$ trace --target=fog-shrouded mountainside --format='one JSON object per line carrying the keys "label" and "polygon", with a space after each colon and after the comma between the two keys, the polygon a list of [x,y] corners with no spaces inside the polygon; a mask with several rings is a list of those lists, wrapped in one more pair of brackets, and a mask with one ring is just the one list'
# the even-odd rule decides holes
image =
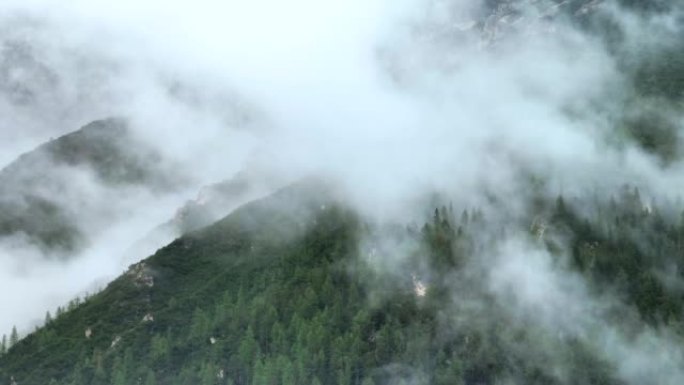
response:
{"label": "fog-shrouded mountainside", "polygon": [[0,385],[684,385],[684,2],[661,0],[257,0],[171,2],[160,0],[73,0],[57,6],[48,0],[4,0],[0,10],[0,164],[0,232]]}
{"label": "fog-shrouded mountainside", "polygon": [[[485,213],[478,209],[458,210],[451,204],[435,208],[420,227],[415,223],[378,226],[366,221],[336,198],[332,187],[311,179],[286,188],[266,198],[244,206],[209,227],[185,235],[138,263],[96,295],[76,302],[40,330],[25,337],[0,358],[0,380],[20,384],[302,384],[392,384],[399,383],[462,384],[516,383],[535,384],[676,384],[681,377],[682,291],[676,284],[682,271],[681,218],[669,218],[659,212],[660,208],[643,202],[636,188],[626,187],[607,202],[560,196],[551,201],[538,196],[522,218],[507,212]],[[547,282],[544,293],[527,292],[537,279],[546,280],[562,274],[560,282]],[[647,356],[657,348],[663,356]],[[583,204],[592,205],[592,213],[586,213]]]}
{"label": "fog-shrouded mountainside", "polygon": [[167,221],[157,226],[144,236],[131,245],[124,255],[125,260],[136,260],[150,250],[166,244],[180,236],[197,230],[213,223],[245,203],[273,192],[286,182],[274,175],[266,175],[254,170],[247,171],[243,170],[228,180],[202,187],[198,193],[195,199],[188,201],[176,210],[175,215]]}
{"label": "fog-shrouded mountainside", "polygon": [[106,225],[111,219],[98,218],[112,215],[107,208],[114,207],[107,199],[113,199],[115,195],[108,196],[97,189],[108,189],[121,191],[139,189],[154,191],[172,191],[180,186],[181,180],[159,164],[159,155],[136,140],[131,134],[124,119],[109,119],[93,122],[74,132],[54,139],[23,155],[0,171],[0,237],[10,237],[25,238],[28,243],[34,244],[45,250],[67,253],[75,252],[88,242],[87,232]]}

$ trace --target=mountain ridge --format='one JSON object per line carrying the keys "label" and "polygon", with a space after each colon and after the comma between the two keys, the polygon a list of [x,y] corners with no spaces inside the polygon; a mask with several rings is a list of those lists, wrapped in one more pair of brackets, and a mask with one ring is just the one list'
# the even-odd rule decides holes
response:
{"label": "mountain ridge", "polygon": [[[519,222],[497,223],[486,219],[481,212],[468,210],[458,216],[451,206],[438,208],[421,228],[371,225],[336,197],[333,185],[311,180],[290,185],[269,196],[246,204],[213,224],[180,237],[137,264],[102,290],[20,341],[0,358],[0,382],[23,384],[228,384],[314,384],[349,385],[392,384],[403,381],[430,384],[493,384],[506,380],[530,384],[628,384],[619,365],[601,352],[601,344],[558,326],[545,327],[543,315],[518,315],[510,297],[526,292],[524,285],[497,295],[485,278],[514,255],[502,255],[502,262],[486,256],[507,242],[505,233],[514,233],[534,246],[530,253],[546,250],[564,274],[581,274],[599,298],[619,293],[623,301],[603,310],[614,333],[636,333],[650,327],[669,327],[676,336],[684,331],[676,327],[683,306],[676,292],[659,283],[657,272],[684,226],[658,215],[657,207],[643,204],[637,190],[627,189],[609,205],[615,217],[608,233],[604,232],[606,217],[586,217],[573,210],[574,203],[560,197],[555,201],[535,199],[536,209]],[[391,260],[395,243],[407,245],[405,259]],[[563,262],[559,240],[568,238],[572,254]],[[639,245],[627,235],[637,230],[650,242]],[[378,258],[390,258],[391,268],[374,268]],[[662,382],[656,377],[647,384],[673,383],[669,380]],[[613,258],[615,249],[624,250],[619,259]],[[623,326],[612,325],[615,319],[625,320]],[[487,303],[487,307],[469,307],[474,303]],[[649,249],[659,243],[662,250]]]}
{"label": "mountain ridge", "polygon": [[90,214],[107,204],[91,197],[89,176],[95,178],[93,182],[112,189],[134,186],[145,186],[153,191],[172,190],[177,182],[165,169],[157,167],[158,155],[135,140],[130,131],[126,120],[122,118],[112,118],[92,122],[73,132],[49,141],[22,155],[0,171],[0,237],[23,236],[30,243],[38,246],[45,251],[55,251],[61,254],[73,252],[85,246],[88,241],[78,217],[83,213]]}

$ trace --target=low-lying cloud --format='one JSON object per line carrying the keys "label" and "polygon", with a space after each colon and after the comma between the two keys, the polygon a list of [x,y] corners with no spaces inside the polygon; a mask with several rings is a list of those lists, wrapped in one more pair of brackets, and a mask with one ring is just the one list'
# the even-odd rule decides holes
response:
{"label": "low-lying cloud", "polygon": [[[156,196],[133,201],[129,219],[114,223],[81,257],[67,264],[44,263],[28,249],[2,244],[3,302],[10,309],[0,326],[25,325],[42,316],[46,306],[83,290],[94,279],[105,279],[121,271],[115,255],[172,215],[175,209],[204,185],[226,179],[240,171],[253,169],[287,180],[318,173],[338,182],[352,205],[374,220],[414,219],[424,209],[411,207],[431,193],[440,193],[466,207],[487,207],[495,194],[513,214],[524,211],[531,176],[543,179],[546,194],[611,193],[625,183],[639,184],[645,197],[675,200],[684,184],[681,174],[684,163],[676,158],[666,163],[628,138],[621,122],[626,110],[639,115],[642,105],[664,105],[660,112],[676,129],[675,140],[681,140],[682,102],[639,96],[630,77],[644,47],[671,47],[683,33],[681,6],[666,14],[644,16],[609,1],[590,1],[568,15],[551,2],[516,2],[493,13],[485,1],[290,1],[146,1],[75,1],[58,5],[48,1],[6,1],[0,8],[3,29],[1,75],[9,86],[0,89],[0,154],[2,165],[51,136],[62,134],[94,119],[112,115],[128,116],[135,133],[191,178],[183,193],[158,204]],[[666,384],[680,378],[681,351],[667,344],[658,362],[646,367],[643,360],[654,344],[664,341],[668,331],[645,330],[630,340],[594,312],[604,304],[584,290],[581,278],[553,271],[544,252],[513,242],[503,251],[516,258],[502,258],[491,272],[492,292],[504,294],[515,286],[514,310],[541,311],[543,325],[567,329],[579,335],[599,325],[602,347],[627,380],[639,379],[640,373],[666,372]],[[621,38],[610,40],[581,23],[582,14],[598,14],[617,25]],[[31,301],[15,301],[10,295],[20,289]],[[561,302],[569,317],[554,319]]]}

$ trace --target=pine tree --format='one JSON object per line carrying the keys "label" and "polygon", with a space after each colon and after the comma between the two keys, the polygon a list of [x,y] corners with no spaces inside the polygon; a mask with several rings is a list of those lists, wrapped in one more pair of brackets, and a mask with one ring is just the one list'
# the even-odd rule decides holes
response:
{"label": "pine tree", "polygon": [[7,345],[7,339],[6,335],[3,335],[0,344],[0,355],[4,355],[7,351],[8,346]]}
{"label": "pine tree", "polygon": [[192,339],[204,339],[208,338],[209,329],[211,325],[211,320],[208,314],[203,310],[199,308],[196,308],[193,315],[189,337]]}
{"label": "pine tree", "polygon": [[167,358],[170,350],[169,345],[168,339],[165,337],[160,335],[156,335],[152,337],[150,352],[150,357],[154,363],[158,364]]}
{"label": "pine tree", "polygon": [[216,377],[217,369],[215,365],[211,363],[206,363],[208,364],[202,365],[200,372],[200,385],[214,385]]}
{"label": "pine tree", "polygon": [[50,324],[52,321],[52,317],[49,311],[46,312],[46,313],[44,325],[46,326]]}
{"label": "pine tree", "polygon": [[127,369],[124,365],[124,360],[121,359],[121,357],[116,357],[112,369],[111,384],[116,385],[127,385]]}
{"label": "pine tree", "polygon": [[268,385],[268,379],[269,381],[267,367],[263,360],[257,360],[254,366],[252,373],[253,373],[252,378],[252,385]]}
{"label": "pine tree", "polygon": [[157,380],[154,371],[150,370],[149,370],[147,374],[146,379],[144,384],[147,385],[157,385]]}
{"label": "pine tree", "polygon": [[15,345],[19,340],[19,336],[17,331],[16,326],[13,326],[10,337],[9,342],[9,347],[11,347]]}
{"label": "pine tree", "polygon": [[282,374],[281,375],[281,385],[296,385],[296,379],[294,367],[291,361],[287,357],[283,356],[283,361],[281,367]]}
{"label": "pine tree", "polygon": [[246,378],[251,378],[251,370],[258,352],[258,346],[252,329],[250,325],[243,337],[238,348],[238,359],[243,369]]}
{"label": "pine tree", "polygon": [[95,368],[93,378],[93,382],[96,384],[105,384],[107,381],[107,372],[106,372],[103,364],[101,355],[98,354],[95,361]]}
{"label": "pine tree", "polygon": [[461,225],[463,226],[467,226],[469,222],[469,215],[467,210],[465,209],[464,209],[461,215]]}
{"label": "pine tree", "polygon": [[556,214],[557,215],[561,217],[561,219],[565,219],[565,217],[567,214],[567,210],[564,199],[562,195],[558,195],[555,206]]}

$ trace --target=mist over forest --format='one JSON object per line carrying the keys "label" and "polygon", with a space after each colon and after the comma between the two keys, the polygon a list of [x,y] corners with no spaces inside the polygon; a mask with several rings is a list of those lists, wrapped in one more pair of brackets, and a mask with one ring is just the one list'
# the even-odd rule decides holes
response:
{"label": "mist over forest", "polygon": [[183,1],[3,0],[0,12],[0,337],[0,384],[231,384],[235,385],[534,384],[682,384],[684,375],[684,2],[661,0],[513,0]]}

